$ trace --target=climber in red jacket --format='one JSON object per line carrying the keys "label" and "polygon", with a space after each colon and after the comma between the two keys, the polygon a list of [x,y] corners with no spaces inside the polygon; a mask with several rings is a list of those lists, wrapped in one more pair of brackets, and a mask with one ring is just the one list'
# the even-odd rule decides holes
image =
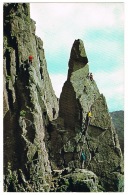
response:
{"label": "climber in red jacket", "polygon": [[33,64],[32,63],[33,57],[31,54],[29,57],[29,63]]}

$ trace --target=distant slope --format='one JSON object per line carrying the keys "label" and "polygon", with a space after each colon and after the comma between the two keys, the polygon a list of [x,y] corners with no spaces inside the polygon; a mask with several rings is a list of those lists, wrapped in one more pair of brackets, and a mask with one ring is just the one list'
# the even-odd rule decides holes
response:
{"label": "distant slope", "polygon": [[111,117],[112,115],[112,120],[114,124],[117,131],[117,132],[119,139],[120,144],[123,154],[124,152],[124,111],[120,110],[122,111],[118,111],[110,112]]}

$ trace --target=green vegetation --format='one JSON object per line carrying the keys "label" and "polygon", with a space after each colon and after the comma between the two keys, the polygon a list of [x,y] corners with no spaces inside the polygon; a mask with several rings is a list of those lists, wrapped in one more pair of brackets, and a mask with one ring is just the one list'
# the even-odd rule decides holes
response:
{"label": "green vegetation", "polygon": [[26,113],[26,111],[25,110],[21,110],[20,112],[20,116],[25,117]]}
{"label": "green vegetation", "polygon": [[8,82],[11,78],[11,76],[7,75],[6,78],[6,79]]}

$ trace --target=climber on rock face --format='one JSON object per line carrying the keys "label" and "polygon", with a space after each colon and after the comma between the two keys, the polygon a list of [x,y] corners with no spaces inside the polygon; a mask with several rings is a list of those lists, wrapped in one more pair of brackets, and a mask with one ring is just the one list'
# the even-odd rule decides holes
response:
{"label": "climber on rock face", "polygon": [[90,110],[87,115],[87,126],[89,126],[91,118],[92,118],[92,114]]}
{"label": "climber on rock face", "polygon": [[80,153],[80,157],[81,165],[81,169],[84,169],[84,166],[86,158],[83,148],[82,146]]}
{"label": "climber on rock face", "polygon": [[29,63],[32,64],[33,56],[31,54],[29,57]]}
{"label": "climber on rock face", "polygon": [[93,81],[93,76],[91,72],[90,75],[90,80]]}

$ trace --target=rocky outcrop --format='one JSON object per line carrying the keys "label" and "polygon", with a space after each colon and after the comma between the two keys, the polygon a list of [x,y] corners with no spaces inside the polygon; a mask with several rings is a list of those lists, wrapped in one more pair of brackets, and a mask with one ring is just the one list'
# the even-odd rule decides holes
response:
{"label": "rocky outcrop", "polygon": [[[29,4],[21,3],[11,3],[13,4],[6,3],[4,6],[4,163],[5,185],[5,191],[49,191],[51,178],[51,169],[48,154],[48,152],[45,141],[47,125],[48,125],[50,121],[57,117],[58,111],[58,102],[52,87],[51,82],[47,70],[47,66],[43,46],[43,42],[35,34],[35,22],[30,19],[30,11]],[[31,65],[28,61],[28,56],[33,55],[34,59]],[[53,108],[56,113],[53,114]]]}
{"label": "rocky outcrop", "polygon": [[81,169],[71,170],[65,169],[61,172],[55,172],[54,175],[54,192],[102,192],[104,190],[99,184],[98,177],[92,172],[85,169]]}
{"label": "rocky outcrop", "polygon": [[[83,147],[86,154],[87,160],[85,165],[87,169],[93,171],[98,177],[103,188],[107,191],[118,191],[118,183],[122,182],[123,164],[123,160],[117,134],[114,127],[109,114],[107,104],[104,96],[99,92],[98,88],[94,79],[91,80],[88,76],[89,72],[89,65],[87,64],[88,60],[87,58],[82,40],[76,40],[73,45],[70,56],[69,65],[68,78],[63,87],[59,103],[59,116],[55,123],[52,123],[52,127],[50,131],[51,141],[49,147],[55,146],[54,147],[51,153],[51,160],[53,163],[53,168],[57,168],[54,165],[58,166],[59,168],[63,168],[67,166],[73,168],[80,168],[80,161],[79,156],[81,148]],[[87,125],[87,114],[91,109],[92,117],[89,125]],[[112,174],[118,174],[118,182],[113,180]],[[111,184],[108,181],[112,179]],[[57,145],[55,145],[57,139]]]}
{"label": "rocky outcrop", "polygon": [[[4,61],[4,123],[4,190],[11,192],[44,192],[51,191],[55,192],[66,191],[83,191],[87,192],[110,191],[123,191],[123,160],[117,135],[109,114],[105,98],[99,91],[94,79],[88,78],[89,70],[88,60],[82,40],[75,40],[71,52],[69,63],[68,77],[63,87],[59,102],[56,97],[47,71],[47,65],[44,52],[42,40],[35,35],[35,22],[30,17],[30,11],[29,4],[23,3],[6,3],[4,6]],[[81,169],[80,153],[82,148],[86,154],[85,169]],[[92,117],[90,123],[88,124],[87,114],[91,109]],[[34,57],[32,64],[28,60],[29,54]],[[56,173],[60,173],[58,177],[56,179]]]}

